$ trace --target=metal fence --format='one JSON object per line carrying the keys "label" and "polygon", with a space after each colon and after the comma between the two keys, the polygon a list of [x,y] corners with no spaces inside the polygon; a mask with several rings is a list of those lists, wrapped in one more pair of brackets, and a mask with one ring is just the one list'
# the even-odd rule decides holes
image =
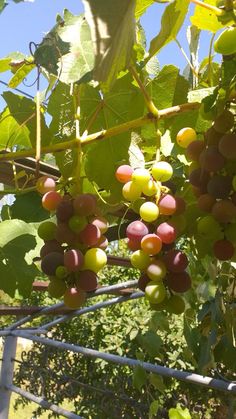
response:
{"label": "metal fence", "polygon": [[[63,322],[70,321],[74,316],[79,316],[114,305],[144,297],[144,293],[140,291],[136,291],[137,281],[135,280],[101,288],[88,294],[88,298],[91,299],[99,295],[108,295],[105,301],[91,305],[87,307],[72,311],[68,314],[57,317],[52,321],[41,324],[38,328],[26,327],[26,324],[37,317],[47,315],[51,313],[56,309],[63,307],[63,303],[43,308],[38,312],[27,316],[17,321],[4,329],[0,330],[0,336],[4,338],[3,356],[1,362],[0,385],[0,419],[8,419],[10,402],[12,392],[16,393],[25,398],[61,416],[73,419],[83,419],[79,415],[68,411],[48,401],[14,385],[14,365],[16,354],[17,341],[18,337],[23,338],[62,350],[69,351],[80,354],[86,357],[104,360],[108,362],[131,367],[141,366],[145,370],[166,377],[170,377],[179,380],[210,388],[219,390],[233,394],[236,394],[236,383],[197,374],[190,371],[184,371],[146,362],[143,362],[135,359],[98,351],[93,349],[63,342],[48,338],[47,334],[51,328]],[[127,295],[110,298],[109,295],[121,290],[130,289],[134,289]]]}

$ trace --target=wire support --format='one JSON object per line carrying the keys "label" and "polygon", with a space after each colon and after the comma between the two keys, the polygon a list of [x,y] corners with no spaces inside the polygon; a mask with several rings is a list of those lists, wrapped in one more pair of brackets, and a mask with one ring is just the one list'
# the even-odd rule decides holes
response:
{"label": "wire support", "polygon": [[147,362],[143,362],[138,360],[108,353],[100,352],[96,350],[72,344],[62,342],[55,340],[32,335],[28,333],[19,331],[11,332],[11,335],[16,336],[23,337],[32,341],[53,347],[63,350],[67,350],[75,353],[79,353],[87,357],[105,360],[105,361],[121,365],[125,365],[129,367],[134,367],[139,366],[148,371],[166,377],[172,378],[194,384],[234,394],[236,394],[236,384],[232,382],[227,382],[223,380],[216,379],[212,377],[204,376],[188,371],[183,371]]}

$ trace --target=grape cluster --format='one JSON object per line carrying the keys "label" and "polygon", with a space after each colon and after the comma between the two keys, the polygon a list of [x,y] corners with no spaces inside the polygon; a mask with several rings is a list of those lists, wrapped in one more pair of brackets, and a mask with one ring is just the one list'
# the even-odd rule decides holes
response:
{"label": "grape cluster", "polygon": [[77,308],[83,304],[86,298],[86,293],[95,290],[98,284],[97,273],[106,265],[107,257],[105,252],[108,242],[104,234],[108,228],[108,221],[102,216],[98,215],[97,198],[93,195],[88,193],[80,194],[72,198],[69,194],[61,195],[56,189],[55,180],[46,176],[42,176],[37,182],[36,188],[42,195],[42,206],[54,215],[55,221],[46,221],[41,223],[38,229],[38,236],[44,240],[44,244],[40,251],[41,263],[41,269],[50,279],[48,290],[51,296],[57,298],[64,296],[64,302],[66,306],[73,309]]}
{"label": "grape cluster", "polygon": [[[226,108],[215,120],[213,124],[205,133],[204,140],[195,139],[194,141],[190,141],[186,148],[186,158],[192,162],[189,172],[189,181],[192,186],[193,191],[197,199],[197,205],[203,215],[197,220],[197,235],[205,241],[211,242],[211,253],[219,260],[223,261],[232,259],[235,255],[236,235],[236,147],[236,134],[234,130],[234,114]],[[182,136],[186,134],[186,129],[182,129]],[[181,131],[178,135],[181,136]]]}
{"label": "grape cluster", "polygon": [[130,258],[132,266],[140,270],[141,274],[139,281],[139,288],[144,291],[146,297],[154,309],[166,309],[177,314],[183,312],[185,308],[184,300],[176,293],[183,293],[191,287],[191,278],[186,270],[188,263],[187,257],[182,251],[175,249],[175,241],[184,228],[184,220],[185,202],[182,197],[173,195],[169,186],[170,180],[173,174],[172,166],[168,162],[162,161],[158,161],[151,167],[150,171],[143,168],[138,168],[134,169],[128,165],[119,166],[115,174],[118,181],[124,184],[122,191],[123,197],[130,203],[129,205],[137,215],[138,219],[130,223],[126,229],[127,243],[129,249],[133,252]]}

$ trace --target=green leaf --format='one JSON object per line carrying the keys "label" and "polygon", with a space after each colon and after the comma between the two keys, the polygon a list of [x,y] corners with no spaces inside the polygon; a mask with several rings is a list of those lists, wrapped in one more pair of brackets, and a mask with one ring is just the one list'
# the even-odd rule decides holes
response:
{"label": "green leaf", "polygon": [[156,417],[156,415],[160,406],[160,402],[158,400],[154,400],[150,405],[149,410],[149,419],[157,418]]}
{"label": "green leaf", "polygon": [[59,62],[59,77],[62,82],[67,83],[71,83],[78,81],[93,69],[94,61],[93,47],[92,43],[90,30],[88,25],[83,16],[75,16],[65,9],[64,14],[64,25],[58,29],[58,34],[63,41],[70,44],[70,52],[62,56]]}
{"label": "green leaf", "polygon": [[64,138],[70,137],[75,134],[75,114],[73,101],[73,97],[70,93],[70,87],[63,83],[59,82],[52,92],[49,99],[48,103],[47,112],[52,116],[52,120],[50,124],[50,130],[56,138],[60,141]]}
{"label": "green leaf", "polygon": [[163,378],[159,375],[152,373],[149,376],[149,380],[151,385],[156,389],[162,393],[165,391],[166,387],[163,381]]}
{"label": "green leaf", "polygon": [[132,54],[132,50],[135,40],[135,21],[134,17],[136,0],[120,0],[116,2],[108,2],[105,0],[83,0],[85,8],[85,16],[90,27],[92,38],[94,45],[95,62],[93,76],[95,80],[105,83],[108,88],[113,83],[119,71],[127,68],[130,62]]}
{"label": "green leaf", "polygon": [[177,406],[177,408],[173,408],[169,409],[168,416],[169,414],[169,419],[191,419],[191,416],[189,410],[187,408],[183,409],[182,410],[181,406]]}
{"label": "green leaf", "polygon": [[147,382],[148,376],[145,370],[140,366],[136,366],[134,369],[133,378],[133,383],[134,387],[140,391],[141,389],[145,384]]}
{"label": "green leaf", "polygon": [[0,0],[0,14],[2,12],[7,5],[7,3],[5,3],[5,0]]}
{"label": "green leaf", "polygon": [[33,280],[38,273],[38,271],[34,264],[26,262],[27,253],[35,247],[36,243],[35,237],[36,231],[33,226],[20,220],[8,220],[0,223],[0,288],[5,292],[12,297],[14,297],[16,289],[22,297],[27,297],[30,293]]}
{"label": "green leaf", "polygon": [[3,149],[10,147],[10,148],[17,144],[18,146],[31,147],[31,145],[28,128],[25,126],[21,126],[11,114],[9,108],[5,108],[5,109],[0,116],[0,148]]}
{"label": "green leaf", "polygon": [[[210,31],[214,33],[223,28],[224,27],[219,21],[216,15],[212,11],[205,8],[197,5],[195,8],[193,16],[190,17],[191,23],[200,29]],[[216,6],[217,4],[217,0],[202,0],[205,2],[211,5]]]}
{"label": "green leaf", "polygon": [[67,179],[74,176],[78,161],[78,151],[76,150],[66,150],[64,151],[59,153],[55,153],[55,155],[56,163],[60,171],[60,172],[64,179]]}
{"label": "green leaf", "polygon": [[30,64],[25,62],[23,65],[18,68],[16,72],[13,76],[8,83],[8,85],[10,88],[14,88],[18,86],[32,70],[36,67],[35,64]]}
{"label": "green leaf", "polygon": [[158,52],[168,43],[175,39],[184,22],[187,11],[188,13],[189,0],[175,0],[174,2],[167,6],[162,17],[161,24],[161,29],[158,35],[151,41],[149,50],[149,54],[148,59],[149,59]]}
{"label": "green leaf", "polygon": [[161,345],[163,344],[162,340],[155,332],[151,331],[147,331],[144,335],[139,336],[139,340],[143,348],[150,356],[154,357],[158,355],[159,355]]}
{"label": "green leaf", "polygon": [[149,6],[150,6],[156,1],[154,0],[136,0],[135,18],[138,19],[145,13]]}
{"label": "green leaf", "polygon": [[15,200],[11,208],[11,217],[15,219],[20,219],[28,223],[33,222],[39,222],[49,218],[49,214],[48,211],[44,210],[41,204],[41,196],[36,192],[31,192],[26,194],[16,196]]}
{"label": "green leaf", "polygon": [[206,88],[189,91],[188,96],[188,101],[191,102],[202,102],[202,98],[203,100],[206,96],[207,97],[213,93],[215,89],[215,87],[208,87],[210,88]]}

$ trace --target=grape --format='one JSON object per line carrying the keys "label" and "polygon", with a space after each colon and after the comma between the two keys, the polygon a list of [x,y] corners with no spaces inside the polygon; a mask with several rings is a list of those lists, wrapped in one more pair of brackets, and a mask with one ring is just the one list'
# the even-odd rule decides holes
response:
{"label": "grape", "polygon": [[48,254],[53,252],[62,253],[63,255],[64,251],[61,245],[58,241],[54,240],[48,240],[50,241],[46,241],[44,245],[42,247],[40,251],[40,257],[43,258]]}
{"label": "grape", "polygon": [[215,203],[212,209],[212,214],[215,219],[219,222],[223,223],[227,223],[233,221],[236,216],[236,206],[231,202],[233,201],[228,200],[224,199],[226,200],[222,200]]}
{"label": "grape", "polygon": [[144,273],[143,272],[138,281],[138,288],[142,291],[144,292],[147,285],[150,281],[150,278]]}
{"label": "grape", "polygon": [[222,235],[221,227],[220,226],[218,222],[214,219],[212,215],[207,215],[199,220],[197,226],[198,233],[204,238],[209,239],[213,239],[217,237],[221,237]]}
{"label": "grape", "polygon": [[234,125],[234,115],[229,110],[225,109],[215,120],[213,126],[216,131],[222,134],[223,134],[229,131]]}
{"label": "grape", "polygon": [[149,265],[146,271],[147,276],[153,281],[159,281],[163,279],[165,277],[166,273],[166,267],[162,260],[155,260]]}
{"label": "grape", "polygon": [[87,224],[85,228],[79,233],[79,239],[81,242],[82,243],[88,246],[93,246],[97,243],[101,236],[101,233],[99,229],[96,225],[91,224]]}
{"label": "grape", "polygon": [[206,188],[206,185],[210,178],[210,177],[209,173],[205,171],[201,168],[197,168],[190,173],[189,177],[189,181],[191,184],[192,185],[198,188]]}
{"label": "grape", "polygon": [[51,252],[44,257],[41,262],[41,268],[44,273],[49,276],[55,276],[56,271],[57,267],[63,265],[64,263],[64,259],[63,254],[62,254],[58,252]]}
{"label": "grape", "polygon": [[228,197],[230,193],[231,189],[231,184],[232,182],[230,177],[228,176],[218,175],[214,175],[209,181],[207,185],[207,192],[215,198],[218,199],[223,199]]}
{"label": "grape", "polygon": [[214,51],[223,55],[230,55],[235,53],[236,51],[236,41],[235,43],[236,35],[236,27],[231,27],[223,30],[219,36],[214,43]]}
{"label": "grape", "polygon": [[219,150],[223,156],[227,159],[231,160],[235,160],[236,158],[236,134],[234,133],[227,133],[229,134],[225,134],[221,139],[219,143]]}
{"label": "grape", "polygon": [[68,270],[65,266],[61,265],[57,267],[56,270],[55,274],[56,278],[61,279],[65,279],[68,275]]}
{"label": "grape", "polygon": [[106,233],[107,229],[108,231],[109,224],[105,217],[99,216],[101,217],[94,217],[91,219],[89,221],[90,224],[97,226],[101,233],[102,234]]}
{"label": "grape", "polygon": [[141,250],[137,250],[131,255],[130,260],[133,267],[141,270],[142,271],[146,269],[149,265],[151,261],[151,260],[148,254]]}
{"label": "grape", "polygon": [[42,198],[42,204],[43,208],[49,211],[55,211],[62,199],[61,195],[58,192],[54,191],[49,191],[44,194]]}
{"label": "grape", "polygon": [[71,309],[76,309],[80,307],[85,302],[86,298],[86,293],[82,290],[77,290],[77,289],[73,287],[74,288],[68,288],[65,293],[64,296],[64,302],[65,306]]}
{"label": "grape", "polygon": [[229,240],[223,239],[215,242],[213,248],[214,256],[215,254],[216,258],[222,261],[225,261],[230,259],[233,257],[234,253],[235,250],[233,245]]}
{"label": "grape", "polygon": [[37,231],[40,238],[41,238],[45,241],[51,240],[55,239],[56,230],[57,228],[56,224],[50,221],[46,221],[42,223],[41,223],[38,228],[38,231]]}
{"label": "grape", "polygon": [[142,238],[141,243],[141,247],[144,252],[149,255],[155,255],[160,252],[160,251],[162,247],[162,241],[160,237],[159,237],[155,234],[148,234]]}
{"label": "grape", "polygon": [[166,295],[166,290],[163,284],[162,283],[158,283],[158,284],[152,281],[150,281],[147,285],[145,289],[145,295],[149,302],[154,304],[158,304],[162,302],[165,299]]}
{"label": "grape", "polygon": [[116,179],[121,183],[126,183],[130,181],[132,176],[133,170],[131,166],[127,165],[122,165],[118,167],[115,173]]}
{"label": "grape", "polygon": [[102,269],[106,264],[107,262],[107,258],[106,254],[102,249],[96,248],[91,248],[85,253],[83,269],[87,270],[91,270],[96,273]]}
{"label": "grape", "polygon": [[150,196],[156,195],[156,194],[160,193],[160,184],[156,182],[151,179],[146,184],[142,186],[142,190],[143,194],[149,197]]}
{"label": "grape", "polygon": [[204,142],[202,141],[197,140],[192,142],[188,145],[188,146],[186,150],[186,155],[188,159],[192,161],[196,161],[197,162],[202,151],[204,150],[205,146]]}
{"label": "grape", "polygon": [[66,195],[58,205],[56,211],[56,216],[58,221],[63,222],[67,222],[73,216],[74,212],[73,204],[73,200],[69,199]]}
{"label": "grape", "polygon": [[182,129],[177,133],[176,140],[178,145],[183,148],[187,148],[191,142],[195,141],[197,140],[197,136],[196,132],[193,128],[187,127]]}
{"label": "grape", "polygon": [[128,248],[133,251],[140,250],[141,245],[141,241],[140,240],[136,240],[128,239],[127,244]]}
{"label": "grape", "polygon": [[158,236],[159,236],[163,243],[168,244],[169,244],[174,242],[177,236],[177,232],[175,226],[170,222],[162,222],[157,228],[156,232]]}
{"label": "grape", "polygon": [[198,197],[198,201],[197,201],[199,209],[200,209],[205,212],[211,212],[212,208],[216,201],[216,200],[212,195],[208,194],[203,194]]}
{"label": "grape", "polygon": [[170,194],[166,194],[166,195],[161,196],[160,201],[159,199],[158,205],[160,212],[160,214],[167,215],[171,215],[175,213],[177,207],[175,198],[171,195]]}
{"label": "grape", "polygon": [[76,285],[78,288],[84,290],[82,291],[90,292],[96,290],[98,285],[97,277],[96,273],[90,270],[85,270],[83,271],[82,271],[77,274]]}
{"label": "grape", "polygon": [[223,134],[216,131],[213,126],[212,127],[208,129],[205,133],[205,139],[208,146],[218,146],[219,142],[222,137]]}
{"label": "grape", "polygon": [[160,162],[156,162],[152,167],[152,170],[151,170],[153,178],[157,181],[163,182],[167,181],[172,177],[173,173],[173,169],[169,163],[164,161],[158,161]]}
{"label": "grape", "polygon": [[132,178],[131,178],[133,182],[142,188],[143,186],[148,184],[148,183],[151,178],[149,171],[146,169],[140,168],[138,168],[134,170],[132,174]]}
{"label": "grape", "polygon": [[142,204],[146,202],[146,199],[143,197],[141,197],[133,201],[131,205],[131,209],[136,213],[139,214],[140,208]]}
{"label": "grape", "polygon": [[81,194],[74,198],[73,205],[74,207],[74,211],[76,215],[85,216],[89,216],[93,214],[95,214],[96,210],[97,203],[96,198],[94,195],[87,193],[85,194]]}
{"label": "grape", "polygon": [[234,244],[236,244],[236,223],[232,224],[229,224],[225,229],[224,234],[227,240],[231,241]]}
{"label": "grape", "polygon": [[184,211],[185,213],[186,205],[185,201],[182,197],[176,196],[175,196],[175,200],[176,206],[175,215],[179,215],[183,213]]}
{"label": "grape", "polygon": [[106,249],[109,243],[107,238],[103,235],[102,235],[96,244],[96,247],[101,249],[104,250]]}
{"label": "grape", "polygon": [[182,214],[178,215],[175,215],[171,217],[171,221],[167,222],[175,229],[176,236],[182,234],[185,229],[187,225],[187,222],[185,216]]}
{"label": "grape", "polygon": [[129,181],[124,185],[122,190],[122,194],[125,199],[129,201],[134,201],[138,199],[140,197],[142,192],[141,187],[142,186],[138,185],[132,181]]}
{"label": "grape", "polygon": [[48,285],[48,292],[52,298],[61,298],[65,293],[67,288],[65,282],[61,279],[53,277],[49,279],[51,280],[50,281]]}
{"label": "grape", "polygon": [[185,302],[183,298],[182,298],[178,295],[172,295],[167,301],[167,309],[170,313],[175,314],[182,314],[185,310]]}
{"label": "grape", "polygon": [[47,192],[51,191],[55,191],[56,187],[56,182],[51,178],[45,175],[39,178],[36,183],[36,189],[39,193],[44,194]]}
{"label": "grape", "polygon": [[216,146],[211,146],[204,150],[203,150],[201,154],[200,153],[199,161],[201,168],[208,172],[215,172],[221,170],[224,166],[225,160],[221,153],[218,150]]}
{"label": "grape", "polygon": [[88,223],[87,218],[85,217],[80,216],[76,215],[72,215],[74,216],[70,217],[68,223],[70,230],[74,232],[74,233],[78,233],[82,231],[86,226]]}
{"label": "grape", "polygon": [[182,252],[176,249],[171,249],[164,255],[163,259],[168,271],[173,272],[180,272],[184,271],[187,268],[188,264],[188,260],[186,255]]}
{"label": "grape", "polygon": [[84,257],[81,251],[76,249],[69,249],[71,250],[67,250],[64,254],[64,265],[68,270],[70,272],[75,272],[79,270],[82,266],[84,262]]}
{"label": "grape", "polygon": [[159,211],[158,207],[155,203],[151,202],[146,202],[140,206],[140,215],[143,220],[147,222],[151,222],[155,221],[158,217],[159,215]]}
{"label": "grape", "polygon": [[128,225],[128,226],[126,230],[126,236],[131,240],[140,243],[143,237],[149,233],[148,228],[143,222],[137,220],[132,222]]}
{"label": "grape", "polygon": [[168,273],[166,277],[166,282],[170,289],[176,292],[178,292],[182,293],[188,291],[191,287],[191,280],[189,275],[187,272],[183,271],[183,272],[174,273],[172,272]]}
{"label": "grape", "polygon": [[61,223],[57,225],[56,238],[57,241],[62,244],[65,243],[70,245],[76,242],[77,238],[76,234],[70,230],[70,229],[66,223]]}

